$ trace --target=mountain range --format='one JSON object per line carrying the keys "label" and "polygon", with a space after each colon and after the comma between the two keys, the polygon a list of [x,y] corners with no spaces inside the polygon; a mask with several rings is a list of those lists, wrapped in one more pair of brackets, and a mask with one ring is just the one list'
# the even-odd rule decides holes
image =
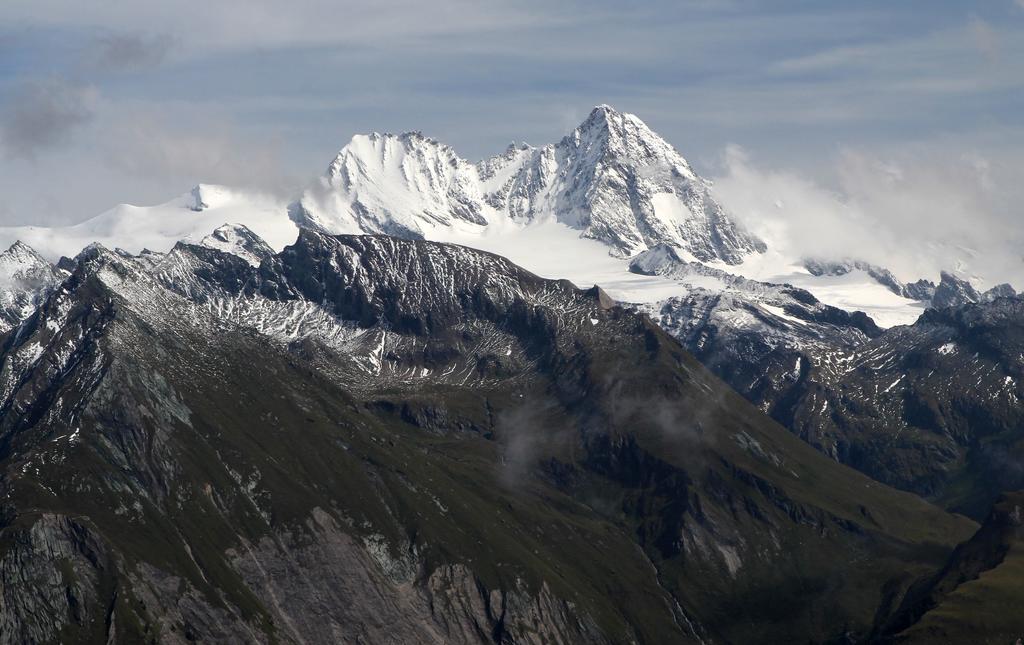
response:
{"label": "mountain range", "polygon": [[[601,105],[561,141],[542,147],[519,145],[474,164],[422,133],[357,135],[307,189],[291,200],[205,184],[160,207],[121,206],[70,228],[0,228],[10,248],[0,255],[0,501],[0,642],[705,642],[930,642],[984,627],[970,618],[972,597],[1011,599],[1021,468],[1022,302],[1008,284],[983,290],[951,272],[902,282],[887,269],[844,258],[787,258],[729,214],[682,156],[638,118]],[[993,632],[1004,636],[1021,627],[1008,618]]]}

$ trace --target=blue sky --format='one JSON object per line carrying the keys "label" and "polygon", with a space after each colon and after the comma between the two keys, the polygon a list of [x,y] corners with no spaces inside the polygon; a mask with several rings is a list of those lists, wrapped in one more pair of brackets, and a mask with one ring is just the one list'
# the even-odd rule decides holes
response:
{"label": "blue sky", "polygon": [[[545,143],[559,139],[600,102],[637,114],[678,148],[704,173],[731,181],[738,145],[747,171],[755,167],[760,179],[783,174],[838,193],[865,188],[849,185],[850,155],[878,164],[927,165],[946,155],[986,171],[980,180],[1008,186],[1024,155],[1024,0],[881,2],[764,2],[739,0],[658,2],[328,2],[197,1],[80,3],[68,0],[5,0],[0,31],[0,223],[77,222],[119,202],[150,203],[168,200],[199,181],[261,187],[287,193],[323,169],[336,151],[356,132],[422,130],[472,159],[499,152],[511,141]],[[1010,202],[1008,191],[985,207],[998,210]]]}

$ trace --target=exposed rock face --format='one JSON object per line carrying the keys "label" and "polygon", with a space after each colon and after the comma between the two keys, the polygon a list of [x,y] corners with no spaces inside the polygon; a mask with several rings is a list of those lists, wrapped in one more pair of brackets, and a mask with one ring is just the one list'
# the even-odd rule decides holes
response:
{"label": "exposed rock face", "polygon": [[0,562],[0,640],[6,643],[52,642],[60,639],[62,625],[77,623],[86,626],[86,633],[96,637],[103,637],[110,602],[112,565],[106,553],[106,547],[89,528],[71,517],[47,513],[23,517],[24,523],[20,526],[4,528],[6,547]]}
{"label": "exposed rock face", "polygon": [[[420,581],[415,567],[403,577],[381,568],[373,553],[348,533],[328,512],[314,508],[302,532],[284,531],[228,552],[234,567],[252,589],[259,590],[282,632],[296,641],[397,643],[506,642],[526,643],[569,642],[582,638],[592,643],[608,642],[591,620],[582,624],[571,606],[554,596],[545,584],[534,594],[523,584],[491,591],[463,564],[442,565]],[[338,571],[340,575],[322,577],[315,574],[321,571]]]}
{"label": "exposed rock face", "polygon": [[1024,413],[1020,404],[1024,371],[1024,300],[1004,298],[990,303],[928,310],[915,325],[891,329],[842,357],[840,371],[814,368],[809,376],[810,385],[794,406],[792,429],[836,458],[890,484],[936,499],[946,506],[982,518],[1000,491],[1024,487],[1024,477],[1019,467]]}
{"label": "exposed rock face", "polygon": [[600,105],[571,133],[556,144],[541,147],[511,146],[506,152],[474,165],[462,159],[449,147],[417,133],[357,136],[340,152],[322,179],[293,208],[293,217],[299,224],[331,233],[384,233],[416,238],[438,226],[485,226],[507,218],[522,223],[553,219],[580,230],[582,236],[602,241],[617,255],[630,256],[662,242],[684,249],[699,260],[721,260],[734,265],[751,253],[764,252],[764,244],[736,224],[710,194],[710,183],[697,176],[675,149],[634,116]]}
{"label": "exposed rock face", "polygon": [[1001,298],[1013,298],[1018,295],[1015,289],[1010,285],[1006,283],[1002,283],[993,287],[982,294],[982,301],[987,302],[991,302]]}
{"label": "exposed rock face", "polygon": [[931,303],[933,307],[938,308],[951,307],[966,304],[972,304],[981,301],[981,296],[970,283],[957,277],[950,273],[943,271],[941,275],[941,280],[933,295]]}
{"label": "exposed rock face", "polygon": [[[79,257],[72,275],[0,345],[0,572],[5,575],[0,640],[290,642],[696,642],[788,638],[816,640],[869,632],[882,587],[902,592],[901,579],[930,572],[973,525],[835,464],[773,424],[723,385],[646,318],[609,304],[600,292],[536,277],[500,258],[454,246],[381,237],[331,237],[306,231],[295,245],[254,267],[243,258],[199,245],[180,244],[167,254],[124,255],[93,246]],[[39,593],[13,593],[27,571]]]}
{"label": "exposed rock face", "polygon": [[916,300],[930,302],[934,297],[936,287],[934,283],[928,280],[920,279],[915,282],[907,284],[904,289],[906,297]]}
{"label": "exposed rock face", "polygon": [[641,254],[630,263],[632,272],[663,276],[679,281],[689,294],[651,305],[638,306],[675,337],[704,364],[735,389],[782,424],[791,426],[796,405],[812,383],[815,372],[841,370],[841,356],[883,333],[864,313],[850,313],[821,303],[809,292],[787,285],[775,285],[742,278],[695,262],[685,262],[670,248],[661,245]]}
{"label": "exposed rock face", "polygon": [[[845,275],[855,270],[863,271],[898,296],[919,300],[925,300],[930,299],[929,289],[934,290],[934,284],[924,280],[909,284],[904,284],[887,269],[860,260],[832,261],[808,260],[804,262],[805,268],[814,276],[840,276]],[[919,297],[929,293],[927,298]]]}
{"label": "exposed rock face", "polygon": [[931,291],[930,305],[934,308],[956,307],[984,302],[992,302],[1001,298],[1014,298],[1017,294],[1014,288],[1008,284],[999,284],[983,292],[979,292],[967,281],[947,272],[942,272],[940,284]]}

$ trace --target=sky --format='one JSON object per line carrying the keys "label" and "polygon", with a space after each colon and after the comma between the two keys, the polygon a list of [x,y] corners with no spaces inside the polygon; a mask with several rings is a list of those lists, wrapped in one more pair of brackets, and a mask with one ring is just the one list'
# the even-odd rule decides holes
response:
{"label": "sky", "polygon": [[512,141],[541,144],[558,140],[601,102],[638,115],[682,152],[701,173],[714,179],[724,201],[754,228],[788,227],[806,232],[792,244],[820,243],[823,235],[849,250],[854,241],[884,258],[901,235],[917,234],[927,244],[1021,242],[1024,156],[1024,0],[957,2],[948,0],[835,2],[730,0],[511,2],[447,0],[382,2],[223,0],[136,1],[4,0],[0,19],[0,224],[65,224],[81,221],[121,202],[145,204],[165,202],[203,181],[291,194],[320,173],[353,133],[422,130],[472,160],[500,152]]}

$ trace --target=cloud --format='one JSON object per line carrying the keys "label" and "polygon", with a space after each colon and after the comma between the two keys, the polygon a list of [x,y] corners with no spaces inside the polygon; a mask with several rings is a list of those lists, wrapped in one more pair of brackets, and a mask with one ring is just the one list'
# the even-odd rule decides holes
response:
{"label": "cloud", "polygon": [[725,204],[741,220],[785,254],[818,259],[850,258],[864,260],[890,269],[903,279],[936,278],[940,270],[957,270],[967,277],[981,278],[988,284],[1005,281],[1024,287],[1024,263],[1021,258],[1020,200],[1024,199],[1024,192],[1012,176],[1024,158],[991,158],[940,146],[928,146],[902,154],[883,158],[857,149],[843,149],[834,163],[835,187],[830,189],[793,171],[767,170],[757,167],[743,150],[733,146],[725,154],[725,173],[715,180],[715,190]]}
{"label": "cloud", "polygon": [[536,23],[552,12],[536,12],[529,9],[467,0],[441,0],[425,3],[414,0],[388,0],[381,2],[360,2],[329,0],[298,0],[289,4],[270,0],[225,0],[218,2],[203,0],[183,0],[173,3],[122,3],[100,2],[88,6],[73,0],[9,0],[5,7],[5,21],[9,24],[25,23],[59,29],[110,29],[128,32],[157,25],[181,39],[186,54],[262,49],[269,50],[293,46],[317,47],[327,45],[370,44],[384,46],[426,38],[449,38]]}
{"label": "cloud", "polygon": [[499,411],[495,418],[495,432],[502,445],[500,464],[496,473],[499,483],[510,489],[521,489],[527,484],[530,475],[540,458],[550,453],[551,447],[565,440],[572,434],[571,425],[566,423],[567,418],[556,401],[538,396],[531,404],[512,407]]}
{"label": "cloud", "polygon": [[974,15],[968,22],[968,32],[975,47],[981,52],[990,60],[994,60],[998,58],[1000,53],[1000,40],[998,32],[986,21]]}
{"label": "cloud", "polygon": [[823,89],[846,86],[854,83],[862,89],[869,87],[889,93],[911,94],[958,93],[1022,87],[1018,65],[1000,66],[983,66],[975,54],[980,51],[988,60],[994,60],[1003,54],[1017,56],[1024,53],[1024,49],[1018,39],[1019,31],[1006,27],[1006,44],[1000,31],[979,16],[973,16],[965,23],[911,36],[903,33],[893,34],[887,38],[834,46],[770,62],[766,69],[773,83],[791,83],[809,79]]}
{"label": "cloud", "polygon": [[90,103],[90,123],[67,137],[70,143],[40,150],[34,158],[12,157],[0,173],[0,225],[68,225],[80,222],[121,203],[148,205],[162,203],[185,192],[198,183],[218,183],[284,198],[293,196],[312,173],[292,173],[295,168],[285,161],[288,148],[280,134],[239,126],[230,112],[171,101],[159,104],[99,96]]}
{"label": "cloud", "polygon": [[280,140],[242,135],[229,119],[209,114],[191,113],[178,120],[165,112],[139,109],[136,105],[122,111],[114,108],[104,116],[105,136],[96,146],[95,156],[126,177],[176,186],[178,191],[201,182],[223,184],[287,196],[294,192],[298,184],[281,165]]}
{"label": "cloud", "polygon": [[99,71],[129,72],[149,69],[159,66],[165,59],[176,43],[176,39],[167,34],[148,35],[141,33],[114,33],[97,37],[86,50],[87,65],[92,68]]}
{"label": "cloud", "polygon": [[39,151],[58,146],[66,142],[75,131],[91,121],[98,94],[94,88],[72,83],[60,77],[54,77],[44,80],[34,80],[22,84],[0,108],[0,142],[10,156],[34,159]]}

